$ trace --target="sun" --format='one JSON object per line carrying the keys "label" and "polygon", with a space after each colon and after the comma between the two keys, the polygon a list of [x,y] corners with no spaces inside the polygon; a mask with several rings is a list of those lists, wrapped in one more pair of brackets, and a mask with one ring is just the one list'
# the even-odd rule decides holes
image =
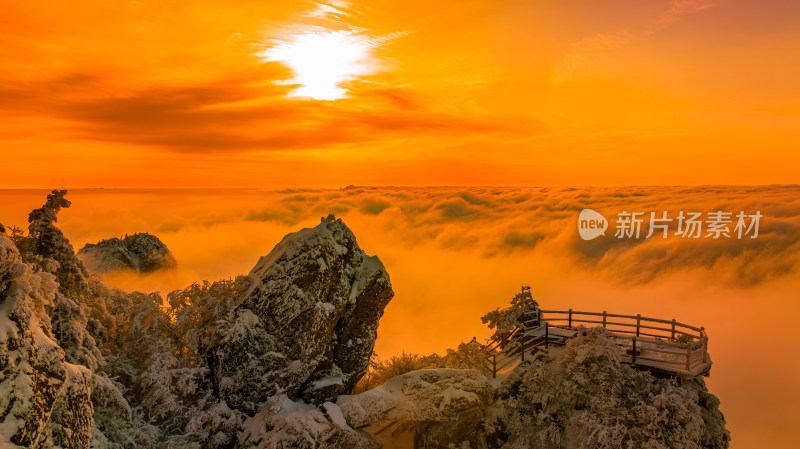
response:
{"label": "sun", "polygon": [[375,72],[375,64],[370,54],[374,46],[368,39],[352,31],[316,30],[289,36],[284,40],[275,40],[275,45],[260,53],[261,57],[268,61],[277,61],[285,64],[294,72],[294,78],[284,83],[289,84],[297,84],[301,86],[292,91],[288,96],[302,98],[310,98],[318,100],[336,100],[347,96],[347,90],[341,87],[341,83]]}

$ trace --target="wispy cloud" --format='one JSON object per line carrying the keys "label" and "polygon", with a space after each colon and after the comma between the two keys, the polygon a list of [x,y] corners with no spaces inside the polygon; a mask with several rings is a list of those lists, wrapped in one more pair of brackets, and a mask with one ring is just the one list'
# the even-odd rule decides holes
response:
{"label": "wispy cloud", "polygon": [[626,47],[643,38],[655,34],[688,15],[696,12],[712,8],[717,4],[711,0],[672,0],[665,9],[655,20],[644,23],[632,24],[629,28],[599,33],[576,42],[569,46],[568,53],[560,60],[556,69],[556,78],[560,81],[594,75],[596,65],[605,57],[612,52]]}

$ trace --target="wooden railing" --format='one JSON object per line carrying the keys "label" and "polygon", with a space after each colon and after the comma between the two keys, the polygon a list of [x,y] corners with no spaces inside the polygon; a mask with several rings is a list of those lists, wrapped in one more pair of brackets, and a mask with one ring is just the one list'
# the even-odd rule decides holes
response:
{"label": "wooden railing", "polygon": [[551,344],[563,345],[579,326],[595,327],[600,326],[607,329],[615,338],[618,345],[622,347],[622,362],[640,368],[686,377],[708,374],[711,365],[708,349],[708,337],[703,327],[697,327],[671,320],[629,315],[568,310],[564,311],[535,309],[524,315],[519,325],[502,338],[492,341],[485,347],[487,366],[495,376],[501,370],[515,363],[517,359],[525,360],[525,354],[543,348],[548,349]]}

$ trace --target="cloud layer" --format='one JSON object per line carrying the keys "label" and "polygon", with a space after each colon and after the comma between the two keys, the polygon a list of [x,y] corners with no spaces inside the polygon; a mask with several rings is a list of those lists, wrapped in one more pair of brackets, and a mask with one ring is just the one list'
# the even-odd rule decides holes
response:
{"label": "cloud layer", "polygon": [[[373,229],[379,229],[386,238],[410,247],[433,245],[455,251],[476,252],[487,258],[502,258],[513,252],[539,251],[542,257],[566,258],[591,273],[629,283],[647,283],[666,273],[704,269],[724,282],[742,285],[752,285],[799,271],[800,265],[800,189],[796,185],[752,188],[724,187],[533,188],[442,188],[432,189],[356,187],[338,191],[324,190],[279,194],[269,207],[249,211],[244,218],[249,220],[299,224],[330,212],[346,217],[357,214]],[[678,222],[671,222],[669,238],[663,240],[658,233],[646,240],[650,212],[676,219],[680,211],[701,212],[705,221],[709,213],[720,211],[736,214],[743,210],[746,214],[762,213],[758,238],[685,239],[674,235]],[[583,208],[598,210],[610,220],[610,227],[606,236],[590,241],[580,240],[577,230],[577,216]],[[615,237],[617,214],[624,211],[645,213],[640,239]],[[736,218],[729,227],[733,232]]]}

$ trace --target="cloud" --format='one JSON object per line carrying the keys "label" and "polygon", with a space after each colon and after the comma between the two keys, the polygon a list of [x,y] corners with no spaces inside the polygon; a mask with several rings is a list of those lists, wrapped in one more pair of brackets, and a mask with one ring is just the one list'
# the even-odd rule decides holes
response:
{"label": "cloud", "polygon": [[673,21],[678,19],[687,14],[712,8],[717,5],[715,1],[707,0],[672,0],[669,11],[663,16],[662,21]]}
{"label": "cloud", "polygon": [[621,30],[601,33],[583,39],[575,43],[571,44],[567,55],[559,61],[557,70],[559,79],[569,79],[589,75],[588,71],[603,57],[612,50],[626,46],[638,38],[637,34],[629,30]]}
{"label": "cloud", "polygon": [[536,247],[539,242],[543,241],[546,237],[544,233],[528,232],[510,231],[505,234],[503,241],[503,247],[510,249],[522,248],[523,249],[532,249]]}
{"label": "cloud", "polygon": [[[297,74],[281,62],[266,62],[257,55],[274,45],[274,35],[292,27],[322,27],[335,36],[337,30],[358,29],[364,39],[384,49],[409,32],[393,29],[370,32],[364,27],[365,11],[349,11],[346,3],[333,6],[315,2],[247,2],[223,7],[204,1],[171,9],[157,2],[140,2],[122,7],[89,0],[77,10],[66,11],[54,6],[51,11],[24,5],[0,19],[0,27],[7,38],[0,45],[0,54],[7,63],[0,77],[0,116],[37,120],[50,119],[48,133],[59,132],[60,140],[129,144],[180,153],[214,153],[321,150],[342,145],[399,140],[412,131],[418,139],[427,136],[478,134],[507,131],[507,124],[489,114],[467,114],[462,110],[435,110],[435,100],[421,95],[411,84],[388,83],[379,77],[349,77],[334,87],[349,90],[349,98],[336,101],[310,101],[284,98],[298,86],[290,83]],[[47,33],[36,33],[40,23],[49,23]],[[350,19],[360,21],[356,26],[346,23]],[[381,55],[374,55],[376,65],[381,63]]]}
{"label": "cloud", "polygon": [[659,32],[689,14],[708,9],[713,8],[715,3],[709,0],[672,0],[665,9],[653,20],[643,23],[635,23],[626,29],[612,30],[595,34],[580,40],[570,45],[567,53],[559,62],[556,68],[557,80],[565,80],[593,75],[595,66],[611,52],[628,46],[641,39]]}
{"label": "cloud", "polygon": [[[220,153],[260,150],[324,149],[338,144],[381,140],[414,132],[417,136],[463,133],[503,132],[508,127],[497,119],[459,116],[441,113],[419,113],[424,105],[412,109],[410,101],[401,109],[393,107],[404,95],[401,89],[378,89],[381,93],[373,97],[368,87],[364,92],[366,98],[377,98],[379,102],[366,109],[358,98],[325,103],[284,99],[289,87],[259,84],[263,79],[280,78],[283,69],[270,69],[268,65],[251,73],[194,85],[146,87],[129,91],[103,93],[107,80],[97,73],[74,73],[38,82],[15,83],[0,87],[0,93],[5,101],[0,106],[0,115],[44,115],[64,121],[63,128],[74,138],[157,147],[173,152],[188,153]],[[389,103],[381,100],[391,96]]]}
{"label": "cloud", "polygon": [[366,198],[362,201],[360,209],[362,213],[367,214],[376,215],[391,207],[391,203],[388,201],[376,198]]}
{"label": "cloud", "polygon": [[[317,225],[320,218],[332,213],[344,220],[372,252],[393,259],[397,254],[437,251],[501,266],[516,261],[546,266],[562,266],[566,271],[621,285],[648,285],[675,276],[700,275],[717,283],[738,288],[750,288],[800,273],[800,185],[742,187],[716,186],[680,187],[541,187],[519,188],[483,187],[352,187],[341,189],[227,190],[146,192],[70,191],[74,203],[62,225],[77,246],[113,236],[137,232],[152,232],[167,239],[183,241],[187,249],[220,235],[237,248],[237,267],[248,267],[282,236],[301,227]],[[657,235],[646,240],[649,212],[667,212],[674,219],[679,211],[711,212],[716,211],[762,213],[758,238],[684,239],[674,235],[675,223],[667,240]],[[579,212],[586,207],[598,211],[610,221],[606,235],[590,241],[580,239],[577,228]],[[646,213],[640,238],[616,238],[617,214],[623,211]],[[224,256],[204,259],[209,265],[191,259],[194,272],[230,276]],[[33,196],[17,215],[23,222],[28,210],[40,201]],[[227,229],[248,229],[246,234],[227,234]],[[268,228],[272,241],[257,230]],[[0,218],[8,226],[15,224],[13,218]],[[12,207],[16,200],[4,201]],[[257,239],[258,245],[247,244]]]}
{"label": "cloud", "polygon": [[[357,224],[363,224],[391,241],[402,242],[411,249],[433,245],[455,251],[468,251],[499,260],[517,252],[527,252],[543,260],[560,259],[592,275],[628,284],[650,283],[665,275],[705,270],[724,283],[743,286],[755,285],[797,272],[800,268],[800,190],[797,186],[736,187],[700,186],[693,187],[561,188],[351,188],[346,190],[284,195],[277,202],[281,204],[292,203],[293,209],[272,209],[249,215],[248,219],[272,220],[287,223],[304,223],[332,211]],[[649,212],[667,212],[674,219],[680,210],[706,213],[721,210],[735,213],[760,211],[764,215],[758,239],[683,239],[674,235],[676,224],[672,224],[669,239],[654,237],[646,239]],[[577,230],[577,217],[582,208],[591,208],[604,214],[611,222],[606,236],[590,241],[580,240]],[[646,213],[640,239],[614,237],[618,213],[624,210]]]}

